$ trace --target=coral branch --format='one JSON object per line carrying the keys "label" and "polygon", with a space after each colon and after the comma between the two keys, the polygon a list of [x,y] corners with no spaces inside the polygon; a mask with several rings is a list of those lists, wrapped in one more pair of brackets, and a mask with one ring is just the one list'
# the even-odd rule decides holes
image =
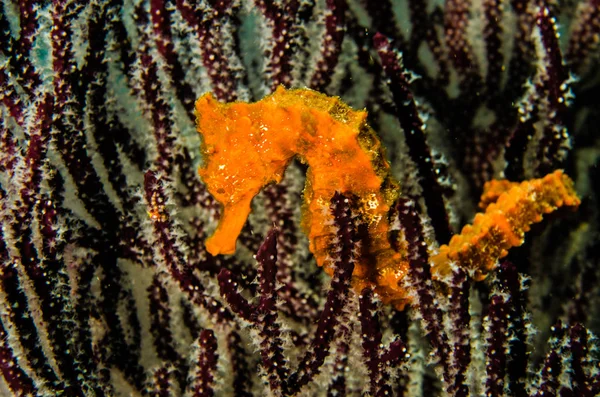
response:
{"label": "coral branch", "polygon": [[277,323],[278,317],[275,307],[277,295],[275,284],[277,269],[277,237],[278,233],[275,228],[267,236],[256,256],[259,263],[258,273],[261,297],[258,305],[252,305],[234,289],[237,284],[231,280],[232,274],[224,268],[218,276],[221,294],[226,298],[232,309],[244,319],[253,323],[259,329],[262,364],[268,374],[268,379],[272,390],[286,390],[287,386],[288,369],[282,353],[281,331]]}
{"label": "coral branch", "polygon": [[370,288],[365,288],[360,296],[360,318],[363,341],[362,339],[363,352],[369,372],[370,384],[369,394],[374,396],[387,395],[392,395],[392,389],[389,381],[390,375],[386,369],[390,369],[407,359],[406,349],[402,340],[398,339],[391,343],[387,349],[382,349],[382,335],[379,329],[379,322],[376,313],[376,306],[373,300],[373,292]]}
{"label": "coral branch", "polygon": [[407,143],[411,157],[418,167],[421,177],[419,182],[422,187],[429,217],[434,221],[433,225],[438,241],[446,241],[450,240],[451,232],[442,194],[443,190],[437,179],[432,155],[427,142],[424,129],[424,123],[421,119],[413,95],[409,89],[408,79],[403,69],[401,57],[391,49],[388,40],[380,34],[376,34],[374,38],[374,44],[382,61],[383,68],[390,80],[389,85],[393,95],[396,106],[396,110],[401,126],[404,130]]}
{"label": "coral branch", "polygon": [[290,390],[298,389],[307,384],[318,372],[329,352],[330,345],[335,335],[341,311],[347,300],[357,252],[356,215],[352,214],[352,200],[336,192],[331,201],[331,209],[334,219],[334,225],[338,229],[339,247],[336,254],[332,259],[335,268],[327,298],[308,351],[300,361],[297,372],[290,376],[289,385]]}
{"label": "coral branch", "polygon": [[269,48],[267,50],[268,62],[266,69],[271,92],[281,85],[289,85],[292,81],[291,73],[292,69],[292,52],[295,47],[295,32],[296,28],[295,23],[298,17],[298,12],[300,5],[300,1],[292,0],[281,4],[263,0],[254,0],[257,6],[263,14],[266,20],[267,28],[270,32]]}
{"label": "coral branch", "polygon": [[176,5],[184,20],[195,32],[199,40],[202,57],[202,62],[208,73],[212,86],[212,91],[219,100],[228,101],[233,101],[237,99],[236,89],[239,83],[241,71],[236,70],[236,66],[240,64],[239,56],[235,53],[234,36],[234,32],[230,31],[237,25],[234,15],[238,7],[235,1],[212,1],[205,5],[208,9],[200,13],[194,6],[195,2],[186,0],[177,0]]}
{"label": "coral branch", "polygon": [[596,0],[588,0],[579,3],[577,11],[576,23],[574,23],[571,34],[565,57],[568,63],[572,65],[573,69],[581,74],[589,68],[595,57],[597,60],[597,52],[600,42],[600,1]]}
{"label": "coral branch", "polygon": [[429,257],[422,224],[421,224],[415,203],[407,200],[399,199],[394,208],[394,215],[398,220],[407,245],[407,258],[410,266],[407,278],[405,282],[406,286],[411,292],[412,303],[418,311],[427,336],[433,348],[433,355],[438,363],[442,366],[447,381],[450,352],[447,337],[443,331],[442,310],[435,304],[436,300],[432,280],[431,271],[428,261]]}
{"label": "coral branch", "polygon": [[310,88],[321,91],[325,90],[331,81],[331,77],[338,62],[344,36],[345,26],[345,14],[347,6],[345,1],[337,0],[327,0],[325,20],[325,30],[321,45],[322,53],[318,55],[321,57],[317,62],[309,84]]}
{"label": "coral branch", "polygon": [[198,346],[196,354],[196,360],[193,367],[193,371],[190,375],[191,381],[189,388],[192,395],[196,397],[210,397],[215,395],[214,388],[216,381],[216,376],[218,356],[217,351],[217,340],[212,330],[203,330],[200,334],[198,341]]}

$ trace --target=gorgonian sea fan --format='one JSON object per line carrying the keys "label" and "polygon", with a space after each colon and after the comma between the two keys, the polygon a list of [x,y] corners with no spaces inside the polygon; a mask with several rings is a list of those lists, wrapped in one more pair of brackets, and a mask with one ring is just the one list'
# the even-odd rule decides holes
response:
{"label": "gorgonian sea fan", "polygon": [[[597,342],[591,331],[598,331],[598,105],[599,5],[597,0],[570,1],[558,5],[529,0],[281,1],[102,0],[97,2],[4,0],[0,12],[0,386],[2,395],[293,395],[556,395],[596,396],[599,387]],[[198,175],[201,140],[195,130],[194,101],[208,91],[220,102],[260,100],[280,86],[311,89],[341,98],[354,109],[368,109],[368,124],[379,133],[399,195],[389,206],[390,246],[407,257],[405,289],[410,292],[411,307],[401,313],[382,303],[371,289],[352,289],[352,274],[369,239],[368,225],[360,214],[360,197],[335,193],[321,207],[336,238],[329,253],[331,278],[319,271],[301,226],[302,191],[307,171],[303,164],[291,161],[280,184],[269,185],[251,201],[253,210],[239,236],[235,256],[210,255],[203,244],[216,227],[221,210]],[[504,179],[517,182],[541,178],[559,168],[572,177],[582,202],[578,212],[558,211],[528,233],[523,247],[512,249],[485,281],[474,284],[470,269],[456,265],[441,279],[433,277],[432,259],[473,216],[484,185],[483,204],[489,205],[506,186],[489,181]]]}

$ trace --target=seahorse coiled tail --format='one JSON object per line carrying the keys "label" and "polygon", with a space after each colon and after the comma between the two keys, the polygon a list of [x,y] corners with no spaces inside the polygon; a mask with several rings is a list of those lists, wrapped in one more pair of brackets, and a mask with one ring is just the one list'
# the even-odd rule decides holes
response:
{"label": "seahorse coiled tail", "polygon": [[485,213],[478,213],[471,225],[466,225],[459,234],[452,237],[448,245],[441,246],[438,254],[431,258],[433,274],[439,277],[449,274],[450,270],[449,262],[454,262],[460,267],[472,270],[475,280],[482,280],[494,267],[499,259],[507,255],[510,248],[520,246],[524,241],[525,232],[529,231],[532,224],[540,222],[545,214],[550,213],[563,206],[574,208],[579,206],[580,200],[575,191],[572,180],[560,169],[541,178],[530,180],[519,183],[493,180],[485,184],[479,207],[485,209]]}

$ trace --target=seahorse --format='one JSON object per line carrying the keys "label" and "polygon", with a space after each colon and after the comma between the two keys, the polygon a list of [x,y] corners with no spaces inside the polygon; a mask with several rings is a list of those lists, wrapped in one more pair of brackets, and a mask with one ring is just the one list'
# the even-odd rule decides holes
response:
{"label": "seahorse", "polygon": [[[339,99],[308,89],[286,89],[280,86],[274,93],[255,103],[220,103],[209,92],[196,101],[197,128],[203,139],[201,149],[204,162],[199,172],[209,191],[224,209],[215,232],[206,242],[207,251],[213,255],[235,253],[237,239],[250,212],[252,199],[267,184],[280,182],[293,157],[308,165],[304,197],[302,225],[309,239],[309,247],[319,265],[332,277],[335,268],[330,255],[335,247],[336,235],[328,205],[336,192],[349,193],[358,198],[358,206],[355,210],[368,229],[368,244],[362,248],[352,274],[352,285],[358,292],[367,287],[373,288],[383,303],[390,303],[400,310],[411,301],[403,280],[410,269],[405,251],[393,249],[390,243],[389,209],[400,195],[400,185],[391,175],[390,167],[377,134],[367,123],[367,112],[353,109]],[[563,206],[578,207],[579,201],[571,180],[559,170],[542,178],[519,183],[494,181],[489,184],[482,198],[482,207],[487,207],[485,213],[477,214],[473,225],[466,226],[436,253],[431,249],[432,276],[438,280],[451,273],[452,263],[472,271],[475,279],[482,280],[509,248],[522,244],[524,234],[532,224],[541,221],[543,215]]]}
{"label": "seahorse", "polygon": [[383,148],[375,132],[366,122],[367,111],[354,110],[339,99],[308,89],[286,89],[280,86],[274,93],[255,103],[219,103],[209,92],[196,101],[197,127],[203,138],[201,149],[205,164],[198,170],[209,191],[223,206],[223,212],[215,233],[206,240],[206,249],[213,255],[234,253],[237,238],[250,212],[251,199],[267,184],[280,182],[289,163],[296,157],[308,166],[304,196],[302,225],[309,239],[309,247],[319,265],[331,276],[334,270],[330,255],[335,234],[330,225],[329,203],[335,192],[350,193],[358,197],[360,218],[368,225],[369,249],[355,265],[352,282],[356,291],[371,285],[385,302],[401,304],[406,301],[406,293],[398,282],[404,277],[407,268],[399,253],[393,250],[388,239],[389,226],[388,215],[390,207],[399,196],[399,185],[390,174],[390,166],[385,157]]}

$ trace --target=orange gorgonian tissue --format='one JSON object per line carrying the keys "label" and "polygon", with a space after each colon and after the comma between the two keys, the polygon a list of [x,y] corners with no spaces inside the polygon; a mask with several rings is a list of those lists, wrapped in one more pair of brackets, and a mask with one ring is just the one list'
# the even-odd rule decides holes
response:
{"label": "orange gorgonian tissue", "polygon": [[[354,267],[352,283],[356,291],[371,286],[385,303],[390,303],[401,309],[410,301],[402,281],[408,270],[408,261],[404,253],[395,251],[390,244],[388,212],[400,193],[400,187],[392,176],[380,142],[375,132],[366,122],[367,112],[354,110],[339,99],[308,89],[287,90],[280,86],[274,93],[255,103],[220,103],[209,92],[196,101],[197,128],[203,138],[202,149],[205,164],[198,170],[209,191],[223,206],[223,213],[215,232],[206,242],[207,251],[213,255],[234,253],[238,236],[250,212],[251,200],[267,184],[280,182],[289,163],[296,157],[309,166],[304,193],[303,225],[310,242],[310,249],[319,265],[331,276],[334,270],[329,254],[336,237],[328,210],[330,201],[335,192],[350,193],[359,198],[358,216],[368,225],[369,243]],[[541,220],[542,214],[550,212],[561,206],[576,206],[580,203],[569,178],[559,170],[542,179],[523,182],[519,184],[494,182],[488,186],[483,202],[488,203],[485,214],[477,214],[473,226],[467,226],[435,255],[431,258],[433,273],[437,276],[449,273],[451,261],[473,270],[481,279],[509,249],[523,242],[523,235],[530,225]]]}

